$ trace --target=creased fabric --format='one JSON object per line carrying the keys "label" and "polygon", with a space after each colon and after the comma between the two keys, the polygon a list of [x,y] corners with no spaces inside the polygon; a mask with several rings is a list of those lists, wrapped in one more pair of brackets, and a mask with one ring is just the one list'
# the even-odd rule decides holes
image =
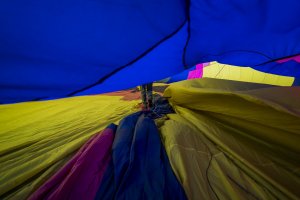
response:
{"label": "creased fabric", "polygon": [[[139,199],[186,199],[185,194],[180,184],[173,173],[168,158],[162,145],[158,134],[158,130],[153,120],[149,118],[144,114],[140,112],[131,115],[122,120],[117,130],[112,153],[112,162],[98,191],[96,199],[126,199],[130,200]],[[108,192],[103,188],[107,188],[110,187]],[[104,184],[109,182],[111,185]]]}
{"label": "creased fabric", "polygon": [[114,137],[114,132],[117,126],[112,124],[100,133],[95,135],[79,150],[75,156],[48,181],[38,189],[35,193],[31,195],[30,200],[47,199],[54,199],[58,200],[69,199],[84,199],[91,200],[95,198],[97,190],[101,182],[104,173],[108,165],[111,158],[110,154],[113,141]]}
{"label": "creased fabric", "polygon": [[299,145],[300,141],[300,87],[279,87],[267,85],[204,78],[185,81],[173,84],[167,88],[164,95],[168,98],[177,114],[168,114],[169,119],[160,128],[161,136],[175,174],[182,184],[188,199],[298,199],[300,195],[299,191],[300,181],[299,177],[300,151]]}

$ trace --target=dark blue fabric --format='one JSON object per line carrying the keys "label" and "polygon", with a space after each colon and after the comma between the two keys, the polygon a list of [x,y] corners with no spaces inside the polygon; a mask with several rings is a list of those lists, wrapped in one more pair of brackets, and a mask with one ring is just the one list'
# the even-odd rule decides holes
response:
{"label": "dark blue fabric", "polygon": [[191,0],[190,7],[190,39],[187,48],[186,55],[186,60],[189,65],[193,65],[196,63],[203,63],[215,60],[221,63],[242,66],[255,66],[273,60],[293,55],[300,54],[300,0],[242,0],[224,0],[220,1],[202,0]]}
{"label": "dark blue fabric", "polygon": [[262,71],[268,73],[281,75],[288,76],[296,77],[300,77],[300,63],[292,60],[284,63],[271,62],[263,65],[262,65],[251,67],[257,70]]}
{"label": "dark blue fabric", "polygon": [[270,70],[270,61],[300,54],[300,0],[242,0],[225,0],[221,1],[201,0],[145,0],[141,1],[97,0],[66,0],[62,1],[54,0],[31,0],[27,1],[15,0],[2,0],[0,6],[0,103],[9,103],[34,100],[58,98],[69,96],[100,93],[124,89],[165,78],[183,71],[186,67],[210,61],[241,66],[249,66],[262,71],[291,76],[299,73],[299,65],[288,63],[277,66],[275,71]]}
{"label": "dark blue fabric", "polygon": [[[129,116],[122,120],[117,130],[112,152],[113,162],[113,166],[107,171],[97,194],[97,199],[126,199],[130,200],[141,199],[186,199],[185,193],[176,178],[172,170],[166,153],[161,143],[157,128],[153,120],[147,117],[141,112]],[[113,193],[110,188],[108,192],[104,189],[108,187],[108,182],[115,191]],[[112,174],[112,168],[114,172]]]}
{"label": "dark blue fabric", "polygon": [[115,182],[114,179],[114,168],[113,161],[112,159],[107,167],[107,168],[103,177],[99,188],[96,195],[95,200],[110,200],[114,199],[116,188]]}
{"label": "dark blue fabric", "polygon": [[171,83],[180,81],[185,80],[189,79],[188,78],[188,76],[189,72],[196,69],[196,66],[193,67],[189,69],[185,70],[182,72],[171,77],[170,78],[167,83]]}
{"label": "dark blue fabric", "polygon": [[133,139],[135,130],[135,126],[139,117],[141,114],[141,112],[138,112],[127,117],[121,121],[118,127],[112,148],[112,156],[114,165],[115,183],[118,189],[128,169],[130,161],[131,149],[131,147],[133,143]]}
{"label": "dark blue fabric", "polygon": [[116,124],[112,123],[105,128],[107,129],[113,129],[111,130],[115,133],[117,129],[118,126]]}
{"label": "dark blue fabric", "polygon": [[[186,20],[185,0],[145,0],[141,1],[129,0],[124,1],[116,0],[92,0],[88,1],[82,0],[31,0],[27,1],[15,0],[5,0],[0,2],[0,102],[5,103],[25,101],[36,99],[55,98],[76,94],[76,92],[96,83],[107,76],[115,70],[131,64],[146,55],[148,51],[152,50],[165,40],[180,30]],[[124,73],[123,80],[129,79],[128,74]],[[125,88],[119,83],[117,89]],[[183,44],[179,43],[181,51]],[[155,79],[155,75],[149,78]]]}
{"label": "dark blue fabric", "polygon": [[132,87],[162,79],[178,73],[184,69],[182,61],[183,47],[186,41],[187,37],[187,30],[186,32],[187,25],[185,24],[175,35],[159,45],[159,46],[139,60],[110,77],[103,82],[103,83],[78,93],[78,95],[82,95],[106,92]]}
{"label": "dark blue fabric", "polygon": [[300,78],[295,78],[294,83],[293,81],[293,86],[300,86]]}

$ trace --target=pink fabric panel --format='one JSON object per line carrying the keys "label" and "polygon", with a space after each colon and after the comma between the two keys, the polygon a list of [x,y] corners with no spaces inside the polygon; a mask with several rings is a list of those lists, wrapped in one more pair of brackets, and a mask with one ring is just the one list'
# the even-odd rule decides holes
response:
{"label": "pink fabric panel", "polygon": [[57,200],[67,199],[78,200],[84,199],[85,200],[93,200],[95,196],[101,182],[104,173],[106,169],[111,158],[111,149],[114,137],[114,133],[112,129],[108,128],[103,130],[101,134],[97,134],[92,137],[76,154],[71,160],[50,179],[43,185],[34,193],[30,196],[30,200],[48,199]]}
{"label": "pink fabric panel", "polygon": [[190,71],[188,75],[188,79],[195,79],[197,75],[197,71],[195,70],[191,70],[193,71]]}
{"label": "pink fabric panel", "polygon": [[209,66],[210,62],[206,62],[208,63],[203,63],[203,67]]}
{"label": "pink fabric panel", "polygon": [[188,75],[188,79],[202,78],[203,74],[203,70],[204,64],[197,64],[196,66],[196,70],[194,70],[190,71]]}
{"label": "pink fabric panel", "polygon": [[197,64],[196,66],[196,70],[202,70],[203,68],[203,64]]}
{"label": "pink fabric panel", "polygon": [[293,60],[299,63],[300,63],[300,55],[298,55],[296,56],[287,58],[279,60],[278,60],[275,62],[282,63],[286,62],[292,60]]}

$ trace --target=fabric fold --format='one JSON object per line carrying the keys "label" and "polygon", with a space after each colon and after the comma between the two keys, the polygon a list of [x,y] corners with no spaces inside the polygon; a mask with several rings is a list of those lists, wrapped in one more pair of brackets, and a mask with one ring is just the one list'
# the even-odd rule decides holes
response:
{"label": "fabric fold", "polygon": [[[113,161],[108,169],[101,185],[98,191],[96,199],[128,199],[132,200],[137,199],[186,199],[185,194],[180,184],[174,174],[169,163],[169,161],[163,146],[162,146],[157,127],[152,119],[147,117],[147,113],[140,112],[130,115],[122,120],[117,130],[112,153]],[[111,184],[109,192],[103,188],[109,188],[107,183]]]}
{"label": "fabric fold", "polygon": [[43,185],[34,193],[30,196],[30,200],[46,199],[50,200],[51,199],[61,200],[72,199],[89,199],[91,200],[95,198],[97,190],[99,186],[102,179],[104,173],[108,165],[111,158],[110,152],[114,137],[114,132],[116,128],[116,125],[112,124],[109,126],[100,133],[93,136],[77,153],[73,158],[50,179]]}

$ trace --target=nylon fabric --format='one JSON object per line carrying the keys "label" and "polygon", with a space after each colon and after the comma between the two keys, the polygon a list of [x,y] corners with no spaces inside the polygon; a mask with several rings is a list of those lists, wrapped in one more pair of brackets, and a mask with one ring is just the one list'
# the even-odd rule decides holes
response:
{"label": "nylon fabric", "polygon": [[[47,1],[32,0],[26,3],[18,0],[2,1],[0,5],[0,22],[1,26],[0,35],[0,63],[1,67],[0,76],[0,103],[10,103],[38,99],[61,98],[89,88],[108,76],[112,73],[132,64],[154,49],[182,28],[186,21],[185,0],[147,1],[142,2],[131,0],[124,2],[117,0],[108,1],[104,0],[96,1]],[[111,88],[108,92],[128,88],[119,84],[117,88]],[[124,84],[129,78],[130,72],[122,74]],[[179,43],[179,56],[181,60],[181,48],[184,43]],[[164,50],[161,54],[166,57],[171,54]],[[178,40],[176,39],[170,46],[176,47]],[[180,67],[181,61],[176,60],[176,66]],[[149,77],[151,82],[157,77]],[[132,87],[137,85],[129,85]]]}
{"label": "nylon fabric", "polygon": [[78,93],[77,95],[82,95],[106,92],[133,87],[165,78],[174,74],[176,74],[185,69],[182,64],[182,57],[183,51],[182,47],[185,43],[187,36],[187,22],[173,37],[172,37],[167,40],[152,51],[139,60],[127,67],[119,71],[112,76],[108,77],[104,82],[95,86]]}
{"label": "nylon fabric", "polygon": [[275,74],[279,75],[288,76],[300,77],[300,62],[297,62],[293,60],[289,61],[287,61],[282,63],[272,62],[267,63],[263,65],[253,66],[254,69],[268,73]]}
{"label": "nylon fabric", "polygon": [[246,67],[234,66],[222,64],[215,62],[213,62],[209,64],[211,65],[205,67],[203,71],[203,77],[221,79],[248,82],[266,84],[272,85],[287,86],[291,86],[293,83],[296,75],[294,74],[290,74],[290,76],[283,76],[277,75],[270,73],[266,73],[252,69],[253,68]]}
{"label": "nylon fabric", "polygon": [[60,1],[43,1],[33,0],[26,2],[19,0],[8,0],[0,2],[0,66],[0,104],[60,98],[79,95],[95,94],[125,89],[171,76],[197,64],[206,62],[215,61],[226,64],[251,67],[258,70],[274,74],[300,77],[300,63],[293,60],[282,63],[287,58],[300,55],[300,27],[299,17],[300,1],[296,0],[277,1],[269,0],[229,0],[214,2],[210,0],[166,0],[162,2],[157,0],[149,0],[139,1],[129,0],[125,2],[116,0],[83,1],[79,0],[75,2],[70,0]]}
{"label": "nylon fabric", "polygon": [[[170,165],[165,151],[162,145],[158,134],[158,130],[153,120],[149,118],[141,112],[138,112],[123,119],[118,127],[115,138],[112,151],[112,162],[103,179],[103,189],[101,185],[98,191],[96,199],[178,199],[186,199],[184,191],[174,175]],[[104,188],[109,188],[108,193]]]}
{"label": "nylon fabric", "polygon": [[[189,65],[213,61],[217,61],[220,63],[241,66],[247,66],[251,67],[260,66],[260,70],[265,70],[264,64],[271,61],[300,54],[300,45],[299,41],[300,31],[298,27],[300,26],[300,13],[298,12],[300,8],[300,2],[297,0],[277,1],[267,0],[250,0],[246,1],[232,0],[219,1],[201,0],[191,0],[190,7],[190,38],[186,52],[186,59]],[[282,70],[286,69],[283,66]]]}
{"label": "nylon fabric", "polygon": [[110,154],[116,128],[116,125],[112,124],[105,129],[100,133],[96,134],[86,143],[84,145],[68,163],[63,167],[53,176],[36,191],[30,196],[29,200],[48,199],[88,199],[92,200],[95,198],[97,190],[100,184],[105,171],[111,159],[111,155]]}
{"label": "nylon fabric", "polygon": [[174,172],[181,183],[189,199],[298,199],[300,181],[299,176],[300,150],[299,146],[300,138],[300,120],[299,87],[278,87],[258,84],[203,78],[174,83],[167,88],[164,94],[169,100],[177,114],[168,114],[168,118],[160,128],[160,133]]}
{"label": "nylon fabric", "polygon": [[96,195],[95,200],[109,200],[114,199],[116,188],[116,186],[114,180],[114,166],[112,158],[104,174],[103,179],[97,191]]}
{"label": "nylon fabric", "polygon": [[[230,65],[223,64],[216,62],[211,62],[203,68],[203,75],[197,78],[203,78],[201,77],[220,79],[240,81],[247,82],[267,84],[272,85],[289,86],[293,85],[293,83],[297,76],[297,74],[290,74],[290,76],[283,76],[270,73],[261,72],[249,67],[234,66]],[[196,67],[192,68],[184,71],[174,76],[170,77],[168,83],[176,82],[189,79],[189,73],[196,71]],[[295,72],[295,70],[290,70],[286,69],[287,73],[292,71]],[[197,76],[201,72],[197,72]]]}
{"label": "nylon fabric", "polygon": [[0,199],[25,199],[63,165],[67,162],[70,158],[91,136],[104,129],[109,123],[116,123],[125,116],[135,111],[138,101],[125,101],[121,100],[122,96],[109,96],[100,95],[96,96],[86,96],[39,102],[32,102],[4,105],[0,106],[0,188]]}

